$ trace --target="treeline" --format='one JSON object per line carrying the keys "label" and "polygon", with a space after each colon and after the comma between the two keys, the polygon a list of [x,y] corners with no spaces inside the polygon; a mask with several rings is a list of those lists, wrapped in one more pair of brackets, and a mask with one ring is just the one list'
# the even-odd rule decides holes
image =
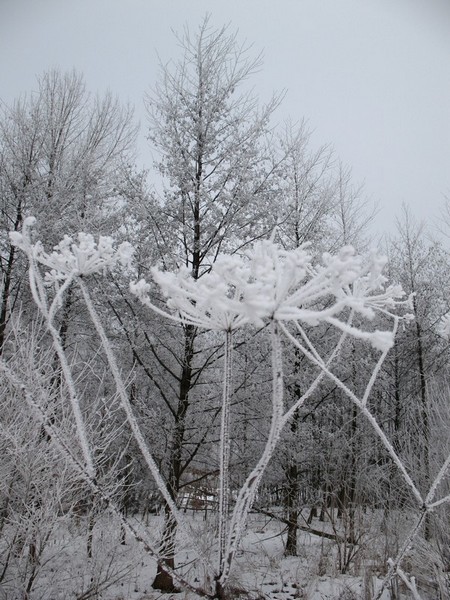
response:
{"label": "treeline", "polygon": [[[306,244],[315,261],[350,244],[363,254],[369,250],[372,209],[330,147],[313,148],[305,122],[275,125],[280,96],[261,106],[248,81],[261,66],[227,29],[211,30],[207,18],[197,32],[180,35],[180,60],[161,66],[160,76],[147,97],[148,137],[156,159],[146,172],[135,168],[136,125],[131,110],[109,95],[100,98],[89,93],[80,74],[51,71],[39,77],[37,90],[0,109],[1,282],[0,315],[1,392],[0,440],[0,585],[30,597],[49,565],[49,542],[62,522],[71,527],[81,519],[86,532],[86,556],[95,554],[93,530],[110,496],[125,515],[163,514],[155,589],[174,591],[178,524],[169,503],[214,514],[218,502],[221,470],[218,447],[221,425],[224,344],[221,336],[190,323],[174,323],[147,309],[129,291],[129,280],[152,279],[150,269],[156,265],[164,272],[184,268],[195,283],[211,271],[221,253],[242,256],[259,240],[272,238],[287,252]],[[366,560],[380,567],[397,555],[414,514],[421,512],[394,461],[359,409],[331,379],[325,379],[291,417],[262,480],[253,508],[282,522],[286,555],[298,555],[297,533],[305,529],[334,542],[338,571],[359,573]],[[394,235],[379,242],[388,259],[385,275],[412,296],[412,321],[401,322],[394,342],[369,396],[369,408],[424,497],[449,452],[448,344],[441,331],[441,319],[448,312],[449,256],[443,243],[433,240],[405,208]],[[41,240],[48,251],[66,235],[76,238],[79,231],[130,242],[135,249],[132,268],[95,275],[84,281],[116,356],[132,410],[171,496],[164,500],[148,471],[122,410],[114,379],[79,286],[67,285],[53,324],[71,372],[94,463],[96,485],[107,491],[100,497],[78,473],[49,432],[55,426],[81,458],[83,452],[68,399],[71,394],[59,353],[29,290],[27,257],[10,241],[9,232],[22,232],[25,217],[37,217],[32,240]],[[230,503],[254,466],[269,434],[272,390],[271,348],[266,325],[236,332],[234,338],[229,479]],[[445,503],[424,518],[418,553],[410,557],[412,574],[420,566],[433,578],[450,570],[448,511]],[[334,374],[358,396],[363,393],[379,355],[360,339],[348,339],[333,367]],[[284,344],[284,400],[288,409],[303,395],[318,374],[298,348]],[[332,325],[308,329],[308,339],[320,356],[330,355],[339,337]],[[36,395],[46,417],[39,419],[24,399],[24,382]],[[155,285],[150,292],[151,302],[163,309],[166,300]],[[119,570],[97,579],[97,593],[119,574]],[[440,481],[441,497],[450,492],[444,476]]]}

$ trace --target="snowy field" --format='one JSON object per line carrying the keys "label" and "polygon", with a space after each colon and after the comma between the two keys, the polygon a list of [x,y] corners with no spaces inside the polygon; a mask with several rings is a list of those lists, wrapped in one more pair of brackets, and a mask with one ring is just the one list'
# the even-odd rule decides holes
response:
{"label": "snowy field", "polygon": [[[96,520],[93,532],[92,559],[87,557],[88,521],[83,517],[77,522],[61,519],[53,532],[49,536],[39,560],[35,564],[24,547],[22,553],[10,557],[9,579],[3,583],[0,593],[1,600],[26,599],[30,600],[98,599],[111,600],[156,600],[160,598],[194,598],[193,594],[184,592],[164,595],[152,589],[152,582],[156,573],[156,564],[135,540],[126,536],[124,545],[120,527],[112,518],[105,514]],[[283,525],[273,519],[253,513],[241,544],[229,588],[229,598],[289,600],[369,600],[374,597],[383,573],[381,538],[377,533],[374,514],[369,515],[372,526],[368,525],[363,541],[348,570],[360,575],[339,574],[339,553],[349,550],[332,540],[305,532],[300,532],[298,538],[298,557],[284,557]],[[190,580],[197,583],[204,581],[204,575],[194,551],[185,544],[180,543],[182,550],[177,553],[177,568]],[[215,518],[211,515],[206,522],[202,513],[193,513],[188,519],[198,534],[202,534],[202,550],[214,557],[215,540],[211,537]],[[161,530],[162,517],[150,516],[145,524],[142,520],[138,523],[155,534]],[[386,590],[382,596],[382,600],[410,598],[410,596],[396,589]],[[314,519],[311,525],[313,529],[333,532],[331,524]],[[421,598],[438,598],[436,590],[421,591]],[[34,576],[29,595],[23,591]]]}

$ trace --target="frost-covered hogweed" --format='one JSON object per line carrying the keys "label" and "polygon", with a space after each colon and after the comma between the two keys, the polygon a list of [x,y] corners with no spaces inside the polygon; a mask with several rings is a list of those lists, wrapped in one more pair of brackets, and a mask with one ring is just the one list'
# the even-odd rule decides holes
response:
{"label": "frost-covered hogweed", "polygon": [[35,222],[34,217],[27,217],[24,221],[22,232],[10,232],[11,243],[22,249],[33,259],[49,269],[45,276],[46,283],[57,284],[66,279],[70,275],[89,275],[95,273],[102,273],[119,263],[126,267],[130,265],[133,253],[133,247],[127,241],[115,248],[113,238],[106,236],[100,236],[98,242],[94,241],[93,235],[79,232],[76,240],[66,235],[60,243],[56,245],[51,253],[46,252],[41,242],[31,243],[30,228]]}
{"label": "frost-covered hogweed", "polygon": [[[221,255],[210,270],[197,279],[193,278],[186,266],[173,273],[152,269],[153,278],[167,298],[167,305],[176,314],[171,317],[191,324],[215,330],[231,331],[248,323],[260,326],[268,319],[280,321],[297,321],[313,326],[326,321],[354,336],[368,340],[376,349],[386,350],[394,343],[391,332],[379,331],[365,332],[345,324],[338,317],[345,308],[350,308],[365,318],[372,319],[377,311],[388,314],[400,304],[405,305],[404,293],[400,286],[386,286],[386,279],[382,274],[386,259],[373,253],[366,262],[350,246],[344,247],[337,255],[324,254],[322,265],[314,265],[307,244],[289,252],[282,249],[272,241],[263,241],[255,244],[252,250],[243,255]],[[150,285],[142,280],[131,285],[131,290],[143,302],[159,312],[149,298]]]}
{"label": "frost-covered hogweed", "polygon": [[[181,321],[214,330],[232,331],[248,323],[259,324],[260,319],[256,312],[248,311],[244,302],[251,281],[250,265],[236,255],[220,255],[209,272],[205,273],[197,280],[192,277],[189,270],[185,267],[180,268],[176,273],[168,272],[163,272],[156,268],[151,269],[153,278],[167,298],[167,306],[180,316]],[[155,309],[149,298],[149,294],[151,287],[144,279],[130,285],[131,292],[137,296],[143,303]]]}

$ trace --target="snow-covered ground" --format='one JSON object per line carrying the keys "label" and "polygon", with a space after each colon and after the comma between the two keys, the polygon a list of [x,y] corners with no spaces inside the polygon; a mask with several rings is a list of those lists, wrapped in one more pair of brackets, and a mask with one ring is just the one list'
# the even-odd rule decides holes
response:
{"label": "snow-covered ground", "polygon": [[[63,518],[50,537],[37,566],[37,575],[29,596],[23,595],[23,584],[29,580],[31,572],[26,550],[21,555],[12,557],[8,577],[0,591],[0,600],[12,600],[26,598],[30,600],[65,600],[71,598],[78,600],[98,599],[109,600],[158,600],[162,594],[152,589],[151,585],[156,572],[156,564],[135,540],[127,536],[123,545],[121,529],[108,514],[97,519],[94,530],[92,559],[87,557],[87,519],[81,519],[78,524]],[[296,600],[368,600],[373,597],[374,589],[380,582],[369,567],[359,566],[359,577],[338,574],[337,565],[337,547],[334,541],[300,531],[297,557],[284,557],[282,529],[283,525],[262,515],[252,514],[238,554],[229,587],[231,597],[253,599]],[[193,549],[180,541],[181,549],[177,556],[177,566],[196,584],[205,580]],[[193,527],[202,533],[202,548],[214,561],[214,516],[207,523],[201,513],[195,513],[189,517]],[[149,516],[148,529],[157,535],[162,525],[162,517]],[[193,599],[193,594],[181,592],[163,598]],[[391,596],[387,590],[383,595],[383,600],[388,600]]]}

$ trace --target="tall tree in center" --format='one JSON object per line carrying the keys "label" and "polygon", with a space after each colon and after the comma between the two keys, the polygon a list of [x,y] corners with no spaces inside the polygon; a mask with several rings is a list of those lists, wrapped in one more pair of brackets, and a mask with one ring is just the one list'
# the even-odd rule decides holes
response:
{"label": "tall tree in center", "polygon": [[[195,36],[187,30],[178,38],[183,54],[181,60],[161,67],[161,80],[147,99],[150,122],[150,139],[159,156],[156,165],[163,179],[160,210],[152,212],[151,218],[157,232],[157,244],[161,259],[168,269],[184,265],[196,280],[208,271],[220,250],[236,251],[273,227],[273,222],[267,219],[268,210],[276,190],[276,175],[280,164],[271,157],[269,119],[279,100],[275,98],[261,109],[250,91],[246,90],[246,81],[260,66],[260,58],[251,60],[245,47],[238,45],[236,35],[230,35],[227,29],[212,30],[207,16]],[[173,422],[167,485],[175,499],[180,488],[180,479],[185,468],[183,454],[188,414],[193,401],[194,389],[209,358],[199,353],[201,349],[197,329],[190,324],[182,327],[181,355],[177,359],[179,372],[168,371],[165,375],[176,379],[177,398],[172,398],[170,410]],[[173,566],[176,525],[168,510],[161,549],[168,565]],[[161,563],[153,587],[167,591],[173,588],[171,579]],[[194,367],[194,357],[203,364]]]}

